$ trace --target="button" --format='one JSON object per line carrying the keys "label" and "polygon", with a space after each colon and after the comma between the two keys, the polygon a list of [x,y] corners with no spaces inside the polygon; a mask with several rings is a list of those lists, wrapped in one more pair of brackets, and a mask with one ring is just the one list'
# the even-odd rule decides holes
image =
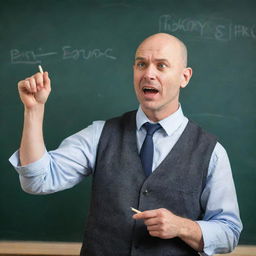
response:
{"label": "button", "polygon": [[149,191],[147,189],[143,191],[143,195],[147,196],[149,193]]}

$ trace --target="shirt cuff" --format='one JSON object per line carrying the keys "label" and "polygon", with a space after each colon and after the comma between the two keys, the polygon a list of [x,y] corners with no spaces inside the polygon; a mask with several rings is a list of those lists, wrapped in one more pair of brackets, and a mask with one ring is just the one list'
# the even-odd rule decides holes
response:
{"label": "shirt cuff", "polygon": [[46,173],[47,171],[47,167],[49,166],[50,162],[50,157],[46,150],[45,151],[44,155],[38,160],[34,162],[27,165],[22,166],[20,165],[19,154],[19,150],[17,150],[9,159],[10,162],[15,169],[21,176],[28,177],[38,176]]}
{"label": "shirt cuff", "polygon": [[227,253],[231,251],[228,247],[225,235],[220,224],[214,221],[197,221],[201,229],[203,237],[204,245],[204,251],[202,251],[208,255],[212,255],[218,253]]}
{"label": "shirt cuff", "polygon": [[[212,232],[214,235],[215,231],[214,233],[211,227],[208,226],[212,223],[210,223],[205,221],[197,221],[201,229],[203,237],[204,245],[204,249],[203,253],[205,253],[207,255],[212,255],[214,254],[215,240],[213,236],[211,236]],[[205,254],[200,254],[203,255]]]}

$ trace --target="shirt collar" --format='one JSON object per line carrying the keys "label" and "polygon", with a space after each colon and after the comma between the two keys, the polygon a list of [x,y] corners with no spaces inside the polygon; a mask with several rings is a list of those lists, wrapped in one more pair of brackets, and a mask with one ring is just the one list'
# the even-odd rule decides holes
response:
{"label": "shirt collar", "polygon": [[[178,110],[169,116],[162,120],[158,122],[162,127],[168,136],[170,136],[186,119],[186,118],[183,113],[181,106],[180,104]],[[137,128],[139,131],[142,127],[144,123],[148,122],[152,123],[152,120],[151,122],[143,111],[140,105],[136,115],[136,120]]]}

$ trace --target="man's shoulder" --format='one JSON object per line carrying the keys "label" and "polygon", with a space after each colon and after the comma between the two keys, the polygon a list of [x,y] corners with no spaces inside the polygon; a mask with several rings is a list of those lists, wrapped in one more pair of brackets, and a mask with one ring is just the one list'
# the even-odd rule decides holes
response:
{"label": "man's shoulder", "polygon": [[137,110],[131,110],[133,111],[126,112],[121,115],[114,117],[111,118],[107,120],[106,119],[105,126],[124,125],[130,124],[130,123],[135,121],[136,120],[136,116]]}
{"label": "man's shoulder", "polygon": [[110,141],[113,145],[113,143],[118,141],[124,134],[127,134],[134,133],[136,129],[136,110],[132,111],[130,111],[123,114],[119,116],[106,120],[99,140],[101,145],[105,145],[109,143]]}
{"label": "man's shoulder", "polygon": [[122,114],[111,118],[105,121],[107,122],[112,121],[116,121],[124,119],[131,118],[135,116],[136,116],[137,110],[130,110],[132,111],[125,112]]}
{"label": "man's shoulder", "polygon": [[216,135],[210,132],[203,127],[195,121],[190,119],[189,118],[188,126],[189,124],[192,128],[192,129],[196,130],[195,129],[199,131],[200,133],[213,138],[216,140],[218,140]]}

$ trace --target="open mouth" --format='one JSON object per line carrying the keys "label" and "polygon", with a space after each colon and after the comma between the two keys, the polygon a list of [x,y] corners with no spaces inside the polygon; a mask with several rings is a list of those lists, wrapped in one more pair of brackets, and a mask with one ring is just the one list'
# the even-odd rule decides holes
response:
{"label": "open mouth", "polygon": [[156,94],[160,91],[155,88],[149,87],[143,87],[143,89],[142,89],[145,95],[146,93],[147,95],[149,94],[153,95],[151,94]]}

